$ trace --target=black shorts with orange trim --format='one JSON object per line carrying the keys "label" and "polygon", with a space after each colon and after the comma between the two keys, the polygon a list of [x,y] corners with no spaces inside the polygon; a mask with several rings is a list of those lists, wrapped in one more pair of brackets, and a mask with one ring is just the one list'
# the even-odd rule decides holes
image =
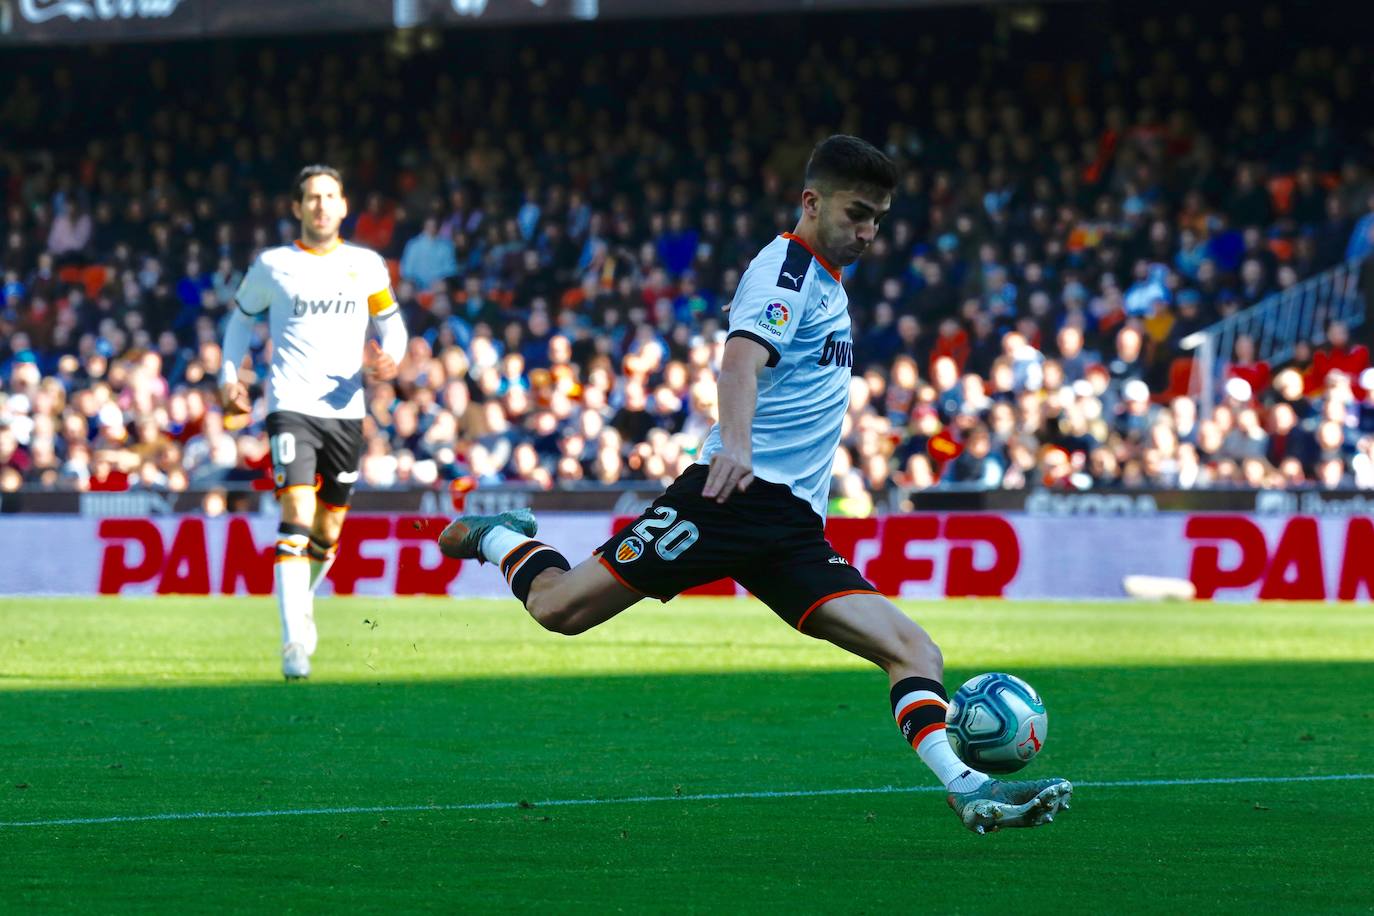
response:
{"label": "black shorts with orange trim", "polygon": [[709,471],[705,465],[695,465],[687,469],[639,518],[624,527],[598,549],[601,561],[622,584],[645,595],[665,601],[690,588],[724,578],[734,579],[791,625],[803,630],[806,618],[825,601],[848,594],[877,592],[875,588],[826,541],[822,522],[810,505],[793,494],[788,487],[756,479],[745,492],[732,495],[723,505],[701,495]]}
{"label": "black shorts with orange trim", "polygon": [[358,475],[363,446],[362,419],[321,418],[290,411],[274,411],[265,418],[277,491],[296,486],[316,486],[320,502],[336,507],[348,507]]}

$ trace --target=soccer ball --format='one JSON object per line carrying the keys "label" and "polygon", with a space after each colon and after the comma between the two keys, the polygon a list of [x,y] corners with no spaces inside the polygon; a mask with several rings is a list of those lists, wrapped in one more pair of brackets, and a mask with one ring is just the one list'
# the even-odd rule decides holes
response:
{"label": "soccer ball", "polygon": [[1045,707],[1037,692],[1023,680],[1007,673],[988,673],[974,677],[962,685],[951,699],[946,718],[948,738],[955,753],[966,763],[982,771],[1002,774],[1020,770],[1036,756],[1047,737],[1047,715]]}

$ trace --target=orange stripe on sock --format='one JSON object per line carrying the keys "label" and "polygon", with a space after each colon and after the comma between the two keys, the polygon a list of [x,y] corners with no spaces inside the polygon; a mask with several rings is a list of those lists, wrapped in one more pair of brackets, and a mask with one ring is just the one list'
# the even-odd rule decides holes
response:
{"label": "orange stripe on sock", "polygon": [[498,565],[498,569],[503,568],[505,564],[515,552],[519,550],[531,541],[527,540],[517,545],[505,554],[497,565]]}
{"label": "orange stripe on sock", "polygon": [[938,706],[942,709],[948,709],[947,705],[937,699],[924,699],[915,701],[904,708],[897,714],[896,718],[899,723],[911,712],[924,706]]}
{"label": "orange stripe on sock", "polygon": [[310,557],[286,554],[278,554],[275,558],[275,563],[281,563],[291,561],[304,561],[309,562]]}
{"label": "orange stripe on sock", "polygon": [[912,748],[918,748],[921,742],[928,736],[938,730],[944,730],[946,727],[946,723],[942,721],[930,724],[917,733],[911,742]]}
{"label": "orange stripe on sock", "polygon": [[646,593],[636,588],[625,580],[622,575],[615,570],[607,559],[601,555],[596,555],[599,561],[611,574],[617,582],[634,593],[647,597],[651,597]]}
{"label": "orange stripe on sock", "polygon": [[795,627],[801,632],[803,624],[806,620],[815,610],[826,602],[850,595],[859,594],[881,594],[875,590],[869,589],[853,589],[830,594],[823,597],[814,602],[801,616]]}
{"label": "orange stripe on sock", "polygon": [[542,551],[548,550],[552,552],[553,548],[547,545],[541,545],[532,550],[517,563],[505,577],[509,585],[513,583],[513,579],[516,574],[529,560],[533,556]]}

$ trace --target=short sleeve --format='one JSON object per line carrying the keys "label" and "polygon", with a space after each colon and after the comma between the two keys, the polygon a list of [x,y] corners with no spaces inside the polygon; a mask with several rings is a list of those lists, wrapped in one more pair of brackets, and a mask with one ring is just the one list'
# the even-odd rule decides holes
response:
{"label": "short sleeve", "polygon": [[391,287],[390,273],[385,262],[379,255],[372,254],[371,264],[367,272],[368,280],[368,305],[370,315],[375,318],[386,318],[399,308]]}
{"label": "short sleeve", "polygon": [[744,337],[761,345],[769,352],[768,367],[776,366],[783,352],[791,343],[801,322],[804,299],[802,292],[776,285],[773,275],[778,271],[750,269],[742,280],[731,305],[729,337]]}
{"label": "short sleeve", "polygon": [[236,291],[234,298],[240,310],[252,317],[267,311],[271,301],[271,281],[270,272],[259,255],[252,263]]}

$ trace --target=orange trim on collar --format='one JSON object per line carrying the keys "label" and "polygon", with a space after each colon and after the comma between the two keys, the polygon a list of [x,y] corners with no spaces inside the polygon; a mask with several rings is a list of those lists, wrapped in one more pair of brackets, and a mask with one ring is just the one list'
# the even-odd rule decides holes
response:
{"label": "orange trim on collar", "polygon": [[790,241],[795,241],[807,250],[818,263],[837,281],[841,281],[841,271],[833,266],[820,255],[802,238],[790,232],[783,232],[782,237]]}
{"label": "orange trim on collar", "polygon": [[315,248],[305,245],[303,241],[299,239],[295,240],[293,244],[298,249],[316,256],[323,256],[328,254],[337,249],[342,243],[341,239],[336,237],[333,242],[323,247]]}

